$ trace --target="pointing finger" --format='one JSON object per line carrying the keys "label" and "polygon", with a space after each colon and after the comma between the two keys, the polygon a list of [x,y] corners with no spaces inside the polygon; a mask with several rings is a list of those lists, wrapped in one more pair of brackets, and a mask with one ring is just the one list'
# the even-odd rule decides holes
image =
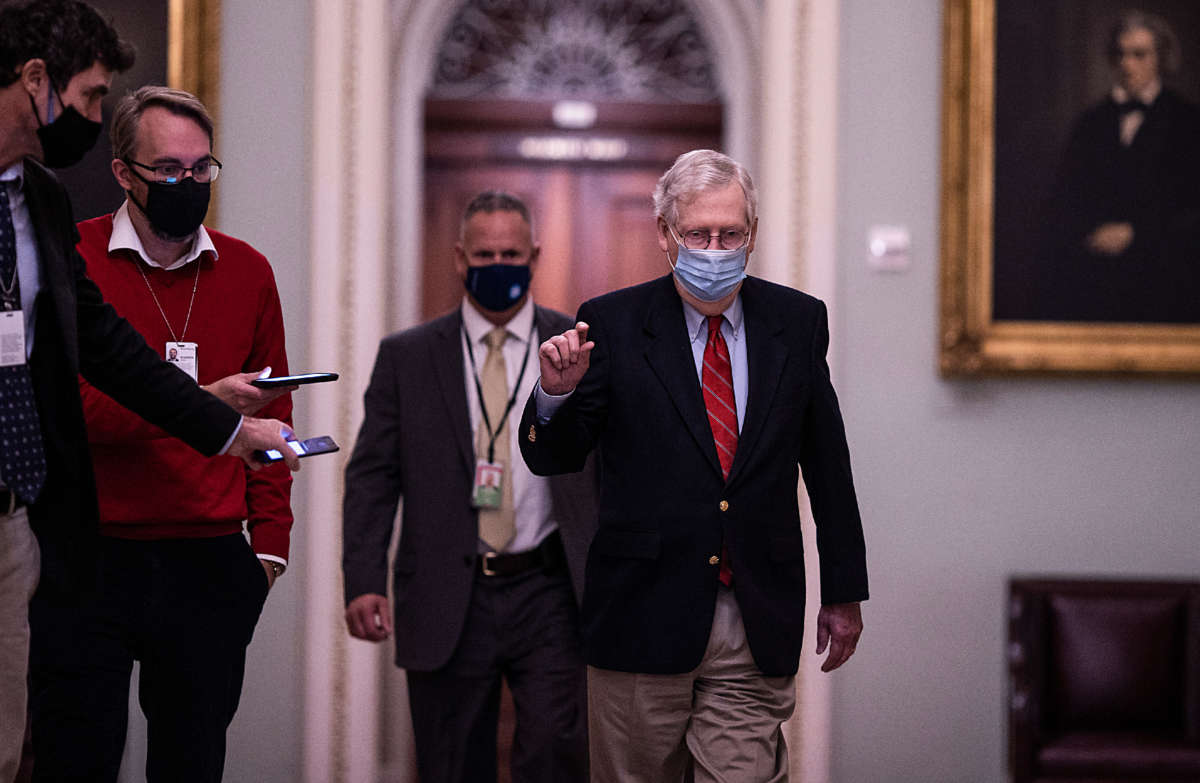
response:
{"label": "pointing finger", "polygon": [[540,355],[549,362],[552,367],[557,370],[562,370],[562,363],[559,350],[556,341],[563,339],[557,336],[544,342],[539,350]]}

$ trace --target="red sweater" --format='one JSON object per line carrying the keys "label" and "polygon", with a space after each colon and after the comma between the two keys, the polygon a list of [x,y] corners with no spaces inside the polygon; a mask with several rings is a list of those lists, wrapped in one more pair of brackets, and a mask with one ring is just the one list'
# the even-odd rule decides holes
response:
{"label": "red sweater", "polygon": [[[282,463],[251,472],[239,458],[228,456],[205,457],[120,405],[79,378],[97,483],[102,535],[133,539],[166,539],[212,537],[238,532],[246,519],[254,552],[286,558],[293,518],[290,506],[291,474]],[[143,335],[152,348],[162,353],[171,335],[137,266],[145,272],[178,338],[197,344],[199,383],[205,385],[235,373],[257,371],[271,365],[273,376],[288,373],[281,308],[273,273],[265,257],[240,240],[208,230],[219,257],[208,254],[172,272],[148,265],[131,251],[107,252],[113,221],[111,215],[79,223],[79,251],[106,300]],[[279,397],[255,415],[291,422],[291,394]],[[199,262],[201,267],[187,335],[181,335]]]}

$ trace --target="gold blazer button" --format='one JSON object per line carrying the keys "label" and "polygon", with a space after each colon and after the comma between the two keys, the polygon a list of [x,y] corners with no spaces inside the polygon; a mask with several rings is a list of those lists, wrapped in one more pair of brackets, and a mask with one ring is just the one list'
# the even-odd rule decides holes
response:
{"label": "gold blazer button", "polygon": [[729,504],[727,500],[720,500],[719,507],[720,511],[724,512],[729,509]]}
{"label": "gold blazer button", "polygon": [[715,565],[719,564],[720,560],[719,556],[714,555],[710,557],[708,561],[710,565]]}

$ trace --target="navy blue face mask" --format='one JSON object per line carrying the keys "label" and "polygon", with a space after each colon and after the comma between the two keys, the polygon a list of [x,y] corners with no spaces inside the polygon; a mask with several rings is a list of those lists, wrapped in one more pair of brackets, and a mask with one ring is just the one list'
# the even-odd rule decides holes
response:
{"label": "navy blue face mask", "polygon": [[493,264],[467,268],[465,287],[474,300],[487,310],[495,312],[503,312],[519,302],[528,290],[531,278],[529,265]]}

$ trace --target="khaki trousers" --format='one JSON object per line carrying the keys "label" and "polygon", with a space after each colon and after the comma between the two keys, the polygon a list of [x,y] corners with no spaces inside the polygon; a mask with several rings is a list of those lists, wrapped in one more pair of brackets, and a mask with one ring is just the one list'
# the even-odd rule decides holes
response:
{"label": "khaki trousers", "polygon": [[25,730],[27,703],[27,677],[30,641],[28,614],[29,602],[37,585],[40,572],[40,551],[35,537],[29,525],[26,509],[22,507],[9,514],[0,514],[0,783],[11,783],[17,773]]}
{"label": "khaki trousers", "polygon": [[692,672],[676,675],[636,674],[588,667],[589,741],[592,783],[677,783],[691,770],[696,783],[786,782],[789,763],[781,726],[795,708],[795,677],[764,677],[754,664],[732,590],[720,586],[709,643],[700,665]]}

